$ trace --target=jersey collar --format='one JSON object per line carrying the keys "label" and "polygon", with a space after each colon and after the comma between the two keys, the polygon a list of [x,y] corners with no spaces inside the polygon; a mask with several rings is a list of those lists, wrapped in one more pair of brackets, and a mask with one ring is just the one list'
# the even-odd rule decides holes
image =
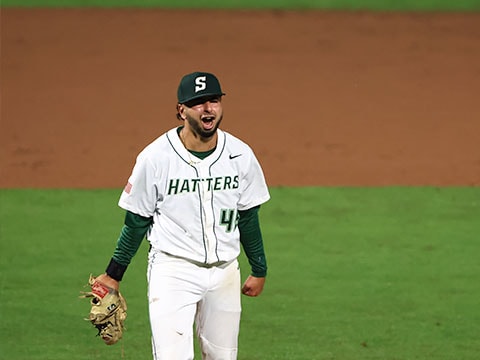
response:
{"label": "jersey collar", "polygon": [[212,154],[208,156],[203,160],[196,157],[192,154],[185,148],[178,135],[177,130],[177,126],[167,132],[166,136],[177,154],[181,157],[183,161],[192,166],[200,165],[205,166],[209,166],[218,161],[224,150],[226,142],[226,134],[221,130],[217,128],[217,145],[215,150]]}

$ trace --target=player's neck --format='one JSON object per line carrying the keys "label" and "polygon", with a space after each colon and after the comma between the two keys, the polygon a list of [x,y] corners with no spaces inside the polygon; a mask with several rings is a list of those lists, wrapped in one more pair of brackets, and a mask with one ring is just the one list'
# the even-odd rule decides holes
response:
{"label": "player's neck", "polygon": [[182,127],[179,133],[180,140],[186,149],[198,152],[205,152],[211,150],[216,147],[217,141],[217,132],[212,136],[208,138],[203,138],[195,134],[184,127]]}

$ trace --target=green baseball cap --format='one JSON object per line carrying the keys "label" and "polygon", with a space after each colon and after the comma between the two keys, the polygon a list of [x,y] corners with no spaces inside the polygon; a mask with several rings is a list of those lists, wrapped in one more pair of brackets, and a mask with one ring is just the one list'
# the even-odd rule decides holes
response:
{"label": "green baseball cap", "polygon": [[181,80],[177,91],[178,103],[182,104],[197,99],[204,97],[225,95],[222,91],[220,84],[217,78],[214,74],[206,72],[194,72],[184,76]]}

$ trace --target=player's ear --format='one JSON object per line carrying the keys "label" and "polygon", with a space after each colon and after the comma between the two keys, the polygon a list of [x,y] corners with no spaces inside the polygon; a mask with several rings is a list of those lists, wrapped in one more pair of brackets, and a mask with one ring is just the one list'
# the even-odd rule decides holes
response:
{"label": "player's ear", "polygon": [[177,104],[177,118],[180,120],[186,120],[185,111],[185,107],[181,104]]}

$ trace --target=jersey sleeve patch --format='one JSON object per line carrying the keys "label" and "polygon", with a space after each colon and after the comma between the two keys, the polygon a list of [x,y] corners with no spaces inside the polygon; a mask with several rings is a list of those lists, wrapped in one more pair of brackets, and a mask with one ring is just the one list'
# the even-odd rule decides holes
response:
{"label": "jersey sleeve patch", "polygon": [[124,191],[125,193],[130,194],[133,185],[129,182],[128,181],[124,189]]}

